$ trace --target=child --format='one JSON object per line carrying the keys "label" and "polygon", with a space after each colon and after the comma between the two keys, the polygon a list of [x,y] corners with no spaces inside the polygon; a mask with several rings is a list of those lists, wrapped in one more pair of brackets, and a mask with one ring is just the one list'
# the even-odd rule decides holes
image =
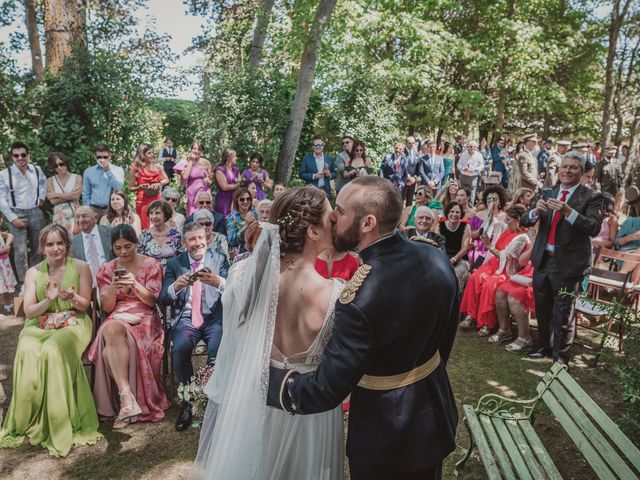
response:
{"label": "child", "polygon": [[17,283],[10,262],[9,255],[14,237],[11,233],[5,232],[0,232],[0,293],[2,296],[2,302],[4,305],[4,314],[10,314],[13,312],[12,297],[12,293],[14,292]]}

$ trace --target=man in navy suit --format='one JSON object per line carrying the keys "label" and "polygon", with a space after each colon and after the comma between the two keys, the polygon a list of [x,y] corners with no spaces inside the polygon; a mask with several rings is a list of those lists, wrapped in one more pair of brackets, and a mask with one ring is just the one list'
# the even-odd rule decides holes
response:
{"label": "man in navy suit", "polygon": [[[185,251],[180,255],[169,260],[166,266],[160,298],[161,304],[173,306],[170,332],[172,343],[172,358],[177,382],[184,384],[189,383],[193,373],[191,358],[193,348],[202,338],[207,344],[209,364],[214,362],[222,338],[222,312],[221,295],[224,289],[229,266],[225,256],[207,248],[205,228],[197,223],[187,223],[183,231],[183,240]],[[182,402],[176,424],[176,430],[181,431],[187,428],[191,422],[191,406],[189,402]]]}
{"label": "man in navy suit", "polygon": [[441,188],[444,175],[444,169],[443,158],[435,154],[436,145],[436,141],[429,140],[423,144],[422,151],[423,155],[420,157],[420,161],[418,167],[418,174],[422,182],[422,184],[428,186],[434,194]]}
{"label": "man in navy suit", "polygon": [[315,136],[312,145],[314,153],[305,155],[300,166],[300,178],[306,182],[324,190],[329,198],[331,197],[331,180],[335,179],[336,171],[334,159],[328,155],[324,153],[324,148],[325,144],[323,140]]}
{"label": "man in navy suit", "polygon": [[380,175],[393,183],[401,194],[407,184],[412,182],[408,172],[407,160],[404,154],[404,144],[400,142],[395,145],[395,149],[394,153],[386,156],[382,163],[380,171]]}

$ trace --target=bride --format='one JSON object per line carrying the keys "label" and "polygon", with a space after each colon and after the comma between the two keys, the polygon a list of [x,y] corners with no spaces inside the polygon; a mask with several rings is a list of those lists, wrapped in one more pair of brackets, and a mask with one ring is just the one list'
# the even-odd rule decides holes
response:
{"label": "bride", "polygon": [[341,480],[343,476],[343,427],[341,407],[317,415],[295,416],[266,406],[270,364],[283,368],[292,368],[303,373],[315,370],[333,329],[334,305],[343,287],[342,281],[325,279],[316,273],[314,266],[317,255],[332,246],[331,207],[323,191],[314,187],[290,189],[279,196],[273,204],[269,223],[261,224],[263,230],[251,257],[232,266],[222,298],[224,334],[213,375],[205,390],[209,400],[202,428],[198,453],[191,477],[199,479],[296,479]]}

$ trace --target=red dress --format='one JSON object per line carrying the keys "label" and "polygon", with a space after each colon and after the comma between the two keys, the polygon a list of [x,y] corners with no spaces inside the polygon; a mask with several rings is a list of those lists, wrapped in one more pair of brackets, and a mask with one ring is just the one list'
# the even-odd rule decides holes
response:
{"label": "red dress", "polygon": [[[509,296],[516,299],[520,303],[530,312],[535,313],[535,303],[532,284],[526,286],[511,280],[508,280],[499,285],[498,289],[504,292]],[[533,264],[529,263],[518,273],[518,275],[532,279],[534,270]]]}
{"label": "red dress", "polygon": [[[153,195],[148,195],[146,190],[140,187],[136,192],[136,210],[140,218],[142,230],[148,229],[150,224],[147,212],[147,207],[154,201],[162,199],[161,198],[160,188],[157,193]],[[131,174],[135,175],[136,185],[159,183],[165,178],[160,170],[144,168],[144,166],[139,168],[135,171],[133,165]]]}
{"label": "red dress", "polygon": [[328,269],[328,265],[326,261],[319,258],[316,259],[315,268],[317,272],[325,278],[341,278],[347,281],[349,281],[359,267],[358,259],[355,255],[349,252],[344,258],[334,261],[332,267],[331,277],[329,276]]}
{"label": "red dress", "polygon": [[[500,262],[497,257],[491,257],[488,261],[471,274],[464,292],[460,309],[461,312],[475,319],[478,330],[485,325],[492,330],[496,325],[497,321],[495,309],[495,293],[498,286],[508,279],[508,274],[504,270],[499,274],[495,273],[499,270]],[[495,248],[501,251],[505,249],[518,234],[506,229],[496,241]]]}
{"label": "red dress", "polygon": [[[164,351],[164,330],[155,308],[145,304],[132,292],[117,291],[116,308],[103,322],[88,353],[89,358],[95,366],[95,378],[93,391],[97,412],[101,418],[113,418],[119,413],[119,400],[118,389],[108,372],[108,367],[103,360],[103,328],[110,322],[117,322],[124,326],[127,333],[127,341],[129,349],[129,368],[130,388],[143,413],[137,417],[138,421],[163,421],[164,411],[170,406],[161,383],[160,369]],[[162,285],[162,268],[159,262],[148,256],[140,267],[135,277],[137,281],[152,293],[157,299]],[[97,283],[100,290],[105,292],[112,281],[117,260],[112,260],[101,267],[97,275]],[[140,319],[140,323],[133,325],[117,318],[117,313],[127,313],[137,315]]]}

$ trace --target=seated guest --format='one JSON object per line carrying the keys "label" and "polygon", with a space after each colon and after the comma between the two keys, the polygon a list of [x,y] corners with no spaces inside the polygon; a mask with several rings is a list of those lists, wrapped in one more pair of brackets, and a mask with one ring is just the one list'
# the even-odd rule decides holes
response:
{"label": "seated guest", "polygon": [[[488,235],[484,234],[480,237],[489,252],[484,264],[475,271],[470,277],[463,295],[460,312],[467,316],[460,324],[461,328],[469,328],[476,323],[480,336],[488,336],[496,326],[495,309],[495,292],[498,284],[503,283],[509,276],[518,272],[528,262],[530,254],[524,259],[523,254],[532,246],[529,238],[520,225],[520,218],[526,210],[522,205],[514,205],[507,210],[507,227],[493,246]],[[489,339],[490,343],[499,343],[508,332],[500,331]]]}
{"label": "seated guest", "polygon": [[253,222],[248,228],[245,237],[245,243],[246,251],[235,256],[233,260],[234,265],[247,258],[250,257],[253,252],[253,250],[262,231],[262,226],[261,228],[260,222]]}
{"label": "seated guest", "polygon": [[126,194],[120,190],[111,192],[109,205],[106,213],[100,220],[100,225],[112,227],[121,224],[126,224],[131,225],[138,236],[141,234],[141,221],[139,216],[130,207]]}
{"label": "seated guest", "polygon": [[205,229],[207,248],[222,255],[226,258],[228,263],[231,263],[227,238],[223,235],[213,230],[213,212],[206,209],[200,209],[193,214],[194,222],[200,224]]}
{"label": "seated guest", "polygon": [[457,202],[462,206],[465,212],[464,221],[468,221],[475,216],[476,213],[470,202],[471,190],[467,187],[460,187],[456,193],[455,200]]}
{"label": "seated guest", "polygon": [[273,194],[273,198],[274,200],[282,193],[287,190],[287,188],[284,184],[280,183],[276,183],[275,185],[274,183]]}
{"label": "seated guest", "polygon": [[[89,384],[82,365],[81,356],[91,339],[92,329],[91,319],[85,314],[91,299],[91,273],[87,264],[69,257],[71,243],[66,229],[57,223],[43,227],[39,236],[39,247],[45,257],[44,261],[28,270],[25,279],[24,311],[27,319],[20,334],[14,364],[11,402],[5,414],[0,436],[0,448],[14,448],[20,446],[26,436],[32,445],[43,445],[53,456],[67,456],[72,446],[94,444],[102,437],[98,430],[99,423]],[[77,324],[55,329],[45,329],[40,326],[41,315],[66,312],[74,316]]]}
{"label": "seated guest", "polygon": [[421,206],[416,210],[415,221],[415,228],[407,229],[407,237],[411,239],[419,236],[433,241],[441,249],[446,253],[445,244],[446,242],[444,237],[440,234],[433,231],[438,222],[436,214],[432,208]]}
{"label": "seated guest", "polygon": [[[533,272],[533,265],[529,262],[523,269],[506,281],[500,284],[496,292],[496,311],[499,327],[499,332],[507,332],[501,341],[505,341],[509,337],[511,316],[516,320],[518,332],[517,338],[505,347],[507,351],[517,353],[528,349],[533,345],[529,324],[529,313],[535,313],[535,304],[532,284]],[[529,249],[526,253],[530,255],[533,249]]]}
{"label": "seated guest", "polygon": [[355,253],[348,251],[341,252],[337,251],[333,248],[320,252],[316,260],[315,269],[321,276],[328,279],[333,278],[341,278],[348,282],[358,269],[360,264],[358,257]]}
{"label": "seated guest", "polygon": [[249,183],[246,188],[250,192],[252,199],[251,209],[256,209],[259,202],[259,201],[257,197],[257,188],[254,183]]}
{"label": "seated guest", "polygon": [[245,250],[244,243],[244,234],[249,225],[257,218],[256,212],[252,208],[252,198],[250,192],[245,188],[239,188],[233,193],[232,211],[227,217],[226,221],[227,229],[227,238],[231,249],[237,253],[241,253]]}
{"label": "seated guest", "polygon": [[616,238],[618,231],[618,218],[615,209],[615,199],[610,193],[604,192],[602,194],[604,200],[603,205],[603,220],[601,229],[598,235],[592,239],[592,243],[593,247],[597,247],[614,248]]}
{"label": "seated guest", "polygon": [[97,215],[92,208],[85,206],[81,206],[76,211],[75,218],[81,232],[72,238],[71,256],[79,260],[87,262],[91,270],[93,281],[93,285],[96,286],[96,277],[100,266],[104,264],[112,259],[111,240],[110,227],[102,225],[96,225]]}
{"label": "seated guest", "polygon": [[154,258],[159,261],[164,268],[168,259],[176,256],[182,251],[181,236],[180,231],[171,227],[168,223],[173,213],[171,208],[168,203],[160,200],[156,200],[147,207],[147,214],[150,224],[150,228],[142,231],[138,245],[138,253]]}
{"label": "seated guest", "polygon": [[470,230],[467,224],[461,222],[464,215],[464,211],[459,203],[453,201],[448,203],[444,211],[445,219],[438,224],[437,232],[445,238],[445,250],[455,270],[461,290],[463,291],[469,276],[469,263],[464,259],[471,246]]}
{"label": "seated guest", "polygon": [[[199,209],[206,209],[212,212],[214,220],[213,230],[226,236],[227,235],[226,224],[226,217],[214,210],[214,201],[211,192],[207,191],[197,193],[194,212]],[[185,224],[193,222],[193,214],[186,217]]]}
{"label": "seated guest", "polygon": [[[470,220],[469,225],[471,229],[471,237],[473,241],[473,248],[470,252],[468,258],[471,263],[473,269],[482,265],[487,254],[487,250],[480,236],[485,233],[490,239],[491,245],[495,245],[495,243],[506,227],[504,220],[504,211],[507,201],[507,193],[505,189],[499,185],[494,185],[489,187],[485,190],[480,198],[479,208],[477,208],[476,213]],[[482,209],[481,205],[487,207]]]}
{"label": "seated guest", "polygon": [[[167,263],[161,296],[162,303],[173,307],[173,317],[171,321],[172,358],[177,382],[181,384],[188,384],[193,374],[193,366],[191,361],[192,351],[195,345],[202,339],[207,343],[208,363],[212,364],[215,360],[222,337],[222,310],[221,295],[224,289],[229,266],[224,256],[207,248],[205,229],[199,223],[189,223],[184,226],[183,235],[184,252]],[[191,422],[191,403],[182,402],[176,423],[176,430],[181,431],[187,428]]]}
{"label": "seated guest", "polygon": [[164,350],[164,331],[156,309],[156,303],[162,284],[162,266],[155,259],[136,253],[137,238],[131,226],[125,224],[114,227],[111,233],[111,241],[116,258],[101,267],[97,278],[102,310],[107,314],[88,353],[88,357],[95,364],[94,397],[98,413],[102,419],[115,419],[113,428],[120,428],[137,421],[162,421],[169,404],[162,386],[160,368]]}
{"label": "seated guest", "polygon": [[265,199],[258,203],[256,210],[258,214],[258,222],[269,222],[271,208],[273,201]]}
{"label": "seated guest", "polygon": [[180,195],[176,189],[169,187],[165,187],[162,193],[162,197],[165,202],[171,207],[173,213],[168,223],[171,227],[175,228],[181,232],[183,227],[186,222],[185,216],[178,212],[176,209],[180,201]]}
{"label": "seated guest", "polygon": [[452,179],[445,183],[436,196],[435,199],[439,201],[444,210],[449,202],[455,201],[455,197],[460,187],[458,180]]}
{"label": "seated guest", "polygon": [[524,187],[517,190],[514,195],[511,205],[520,204],[524,206],[527,210],[530,206],[534,193],[531,189]]}
{"label": "seated guest", "polygon": [[428,187],[421,185],[417,187],[415,195],[415,201],[414,205],[405,207],[402,214],[399,225],[399,230],[408,230],[415,226],[415,216],[417,209],[422,206],[428,206],[432,200],[432,196],[428,188]]}

